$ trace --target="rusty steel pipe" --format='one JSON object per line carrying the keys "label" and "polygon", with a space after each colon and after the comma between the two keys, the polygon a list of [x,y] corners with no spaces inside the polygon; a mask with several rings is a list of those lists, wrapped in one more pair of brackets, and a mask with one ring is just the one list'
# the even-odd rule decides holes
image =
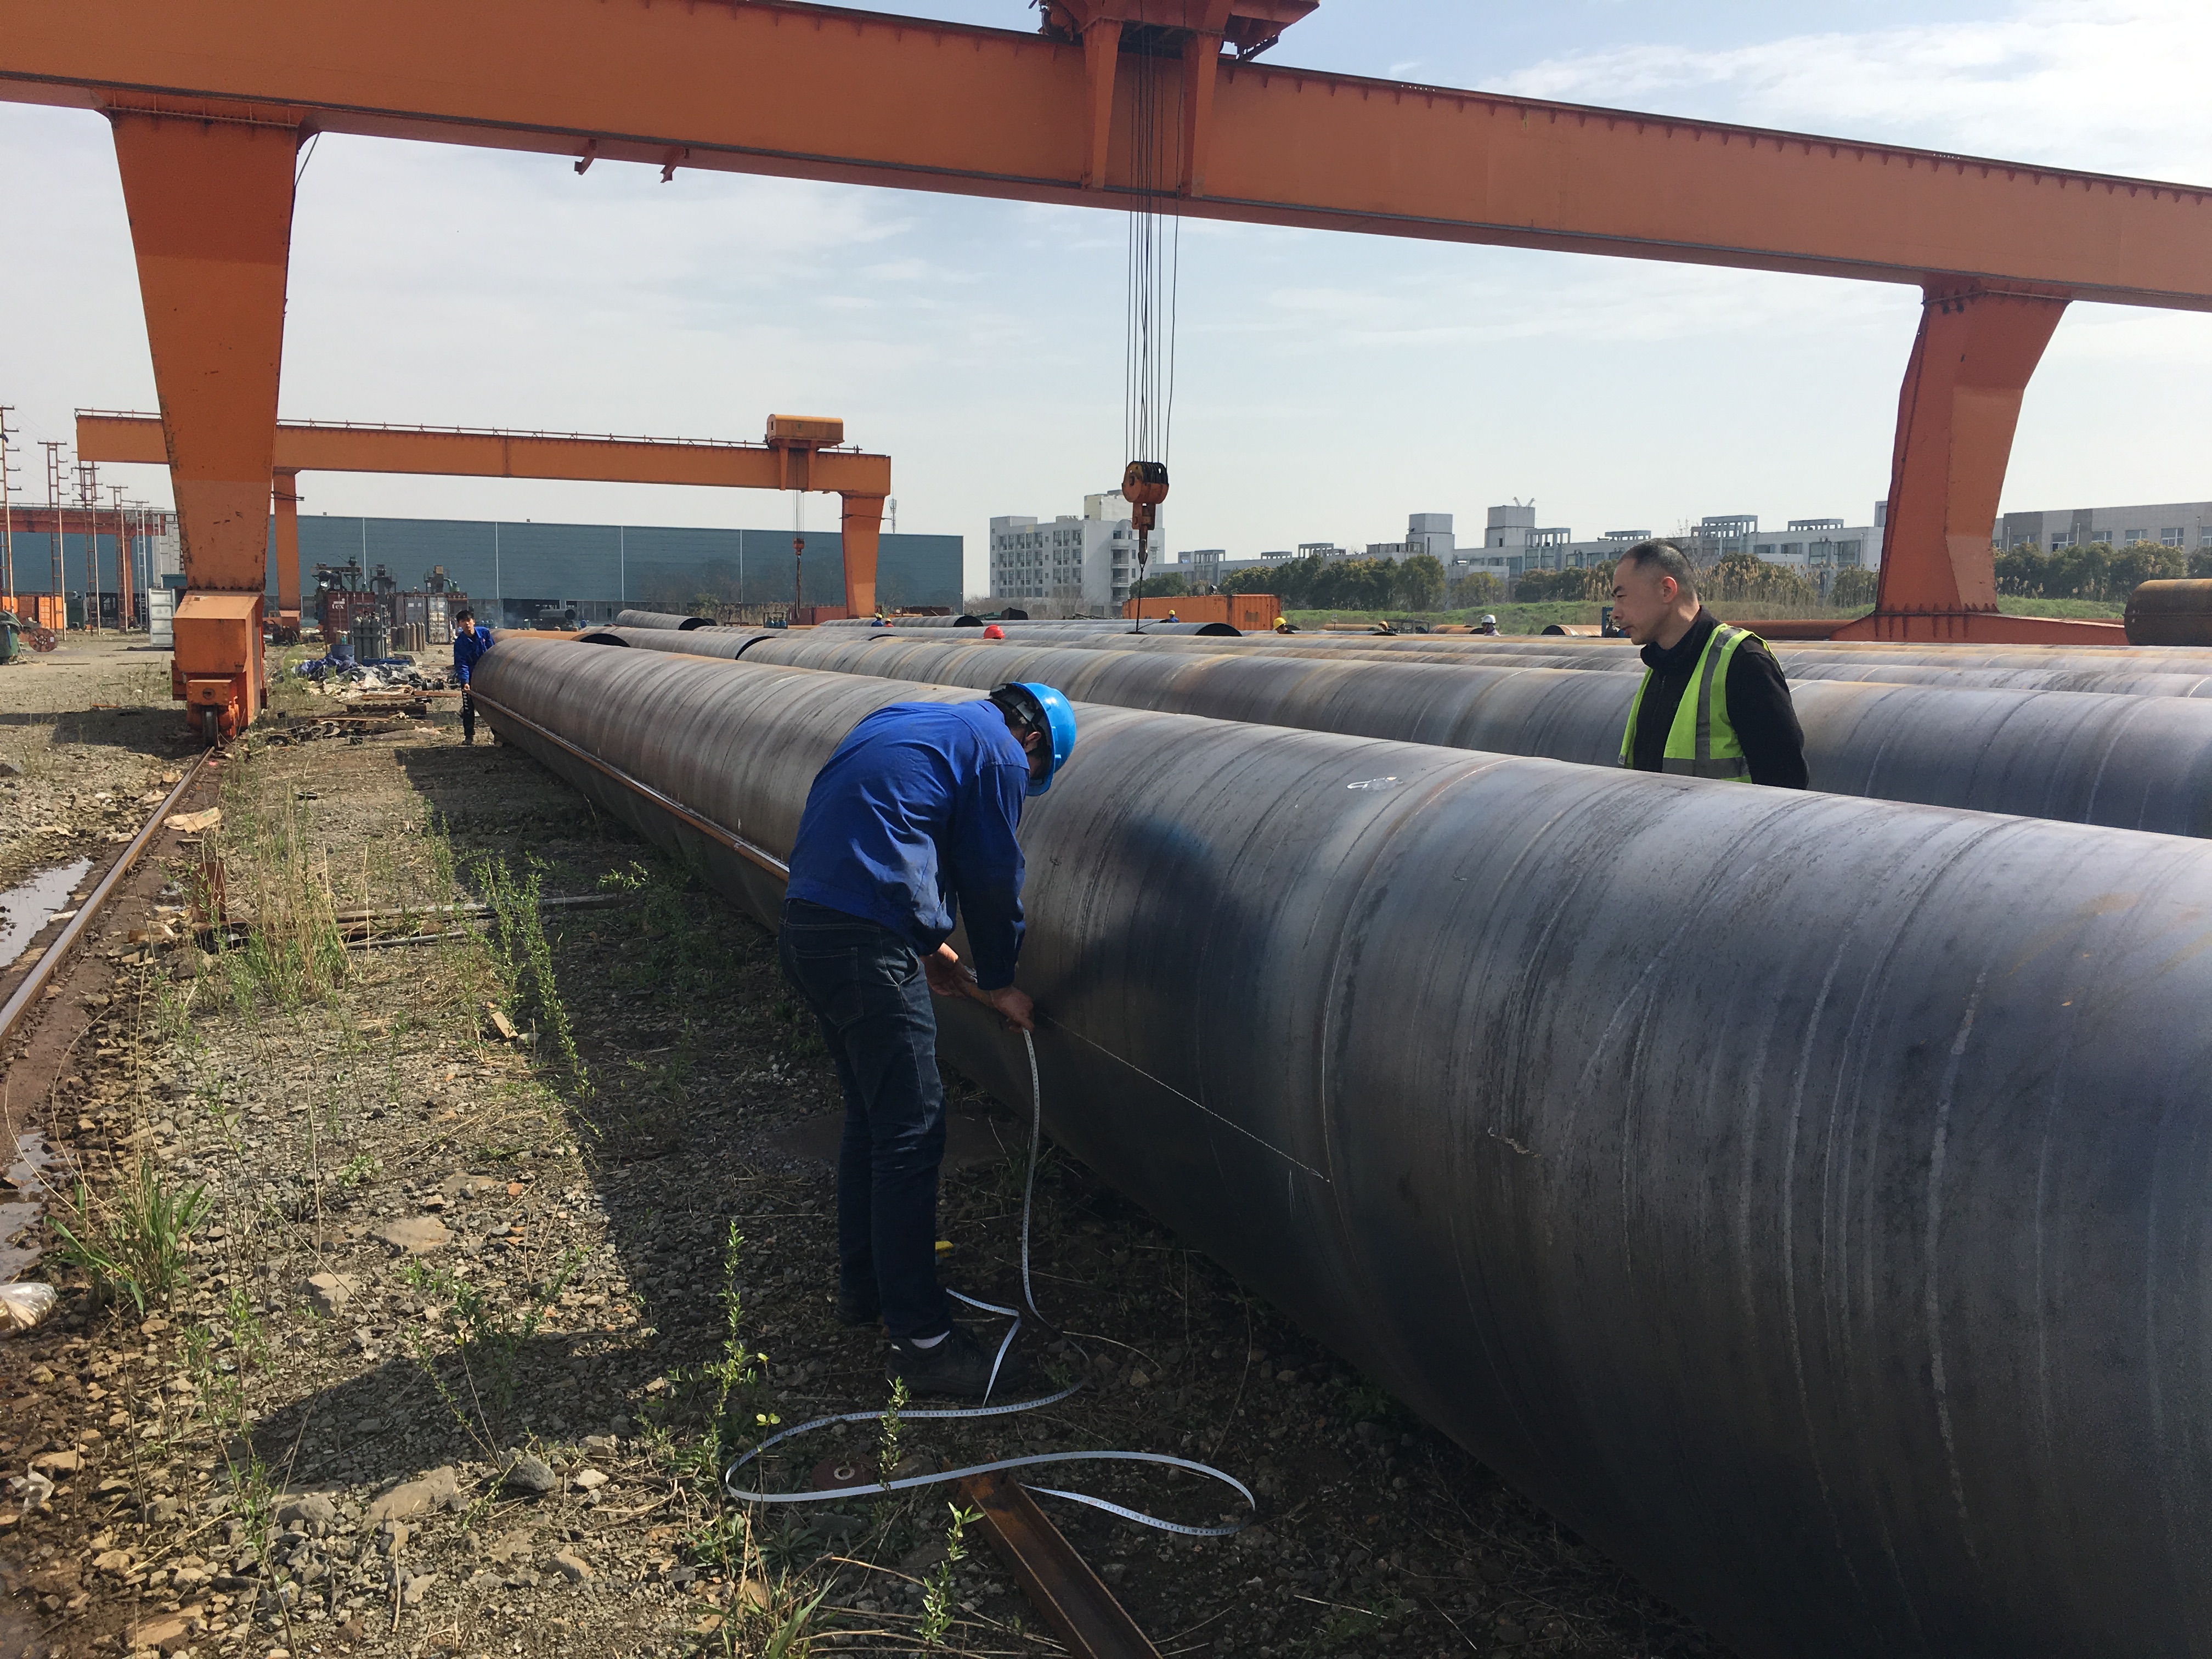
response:
{"label": "rusty steel pipe", "polygon": [[[1075,758],[1024,817],[1030,930],[1020,981],[1037,1000],[1046,1122],[1071,1152],[1747,1657],[2174,1656],[2212,1644],[2212,851],[2185,840],[1087,706]],[[974,691],[527,640],[484,659],[478,697],[493,727],[773,926],[781,884],[639,789],[786,858],[815,771],[859,718],[893,700],[965,700]],[[979,1009],[939,1003],[941,1052],[1001,1098],[1024,1098],[1019,1051]]]}
{"label": "rusty steel pipe", "polygon": [[[757,664],[811,668],[986,690],[1009,679],[1043,680],[1076,701],[1613,767],[1637,682],[1628,676],[1529,668],[1076,649],[1010,641],[985,648],[946,640],[766,635],[715,653]],[[1812,787],[1826,792],[2190,836],[2212,836],[2212,708],[2182,700],[1814,683],[1794,688]]]}

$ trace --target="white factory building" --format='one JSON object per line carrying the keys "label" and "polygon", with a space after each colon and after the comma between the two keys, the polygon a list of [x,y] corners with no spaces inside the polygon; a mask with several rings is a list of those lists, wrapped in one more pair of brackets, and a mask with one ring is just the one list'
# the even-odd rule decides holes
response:
{"label": "white factory building", "polygon": [[2004,514],[1998,520],[1992,540],[2002,549],[2028,545],[2045,553],[2069,546],[2103,543],[2118,548],[2144,541],[2193,552],[2212,546],[2212,502],[2197,501]]}
{"label": "white factory building", "polygon": [[[1332,542],[1310,542],[1246,558],[1231,558],[1223,549],[1189,550],[1152,567],[1152,574],[1181,574],[1192,582],[1217,583],[1230,574],[1310,556],[1401,560],[1425,552],[1439,559],[1449,580],[1486,571],[1505,581],[1530,571],[1587,568],[1614,562],[1624,549],[1656,533],[1645,528],[1616,530],[1578,540],[1570,527],[1539,526],[1535,505],[1515,503],[1490,508],[1481,537],[1461,546],[1451,514],[1413,513],[1402,540],[1343,548]],[[1873,524],[1850,526],[1841,518],[1790,520],[1782,530],[1760,530],[1756,515],[1710,515],[1693,527],[1662,533],[1683,544],[1699,564],[1709,564],[1731,552],[1745,552],[1816,575],[1824,571],[1879,568],[1882,532],[1879,507]]]}
{"label": "white factory building", "polygon": [[[1063,514],[1048,521],[1021,515],[994,517],[989,520],[989,595],[992,599],[1054,600],[1071,605],[1117,608],[1123,604],[1136,577],[1137,539],[1127,503],[1117,490],[1086,495],[1082,515]],[[1152,545],[1156,558],[1164,547],[1156,527]]]}
{"label": "white factory building", "polygon": [[[1674,530],[1622,529],[1578,538],[1568,526],[1540,525],[1534,502],[1489,507],[1482,534],[1461,544],[1452,514],[1413,513],[1401,540],[1348,546],[1318,540],[1238,559],[1222,549],[1189,550],[1153,561],[1150,574],[1180,574],[1193,584],[1217,584],[1230,574],[1307,557],[1401,559],[1425,552],[1437,557],[1451,580],[1485,570],[1506,581],[1530,571],[1588,568],[1612,563],[1626,547],[1657,533],[1681,544],[1701,566],[1735,552],[1794,568],[1818,580],[1836,570],[1880,568],[1887,504],[1875,502],[1870,521],[1853,525],[1842,517],[1791,519],[1778,528],[1762,527],[1756,514],[1715,514]],[[1110,493],[1086,497],[1085,515],[1043,524],[1024,517],[992,520],[992,594],[1010,599],[1066,597],[1092,605],[1120,605],[1134,574],[1134,539],[1120,498]],[[2212,548],[2212,501],[2005,514],[1997,520],[1992,539],[1998,547],[2029,545],[2045,552],[2097,541],[2118,547],[2146,541],[2192,552]]]}
{"label": "white factory building", "polygon": [[1878,506],[1873,523],[1851,526],[1840,518],[1790,520],[1781,530],[1761,529],[1756,514],[1710,515],[1692,526],[1657,532],[1647,528],[1615,530],[1578,540],[1568,526],[1540,526],[1533,502],[1491,507],[1480,545],[1462,550],[1445,563],[1453,578],[1486,570],[1503,580],[1531,571],[1588,568],[1615,562],[1626,549],[1657,533],[1682,544],[1699,565],[1708,565],[1729,554],[1748,553],[1769,562],[1790,565],[1810,575],[1847,568],[1879,568],[1883,514]]}

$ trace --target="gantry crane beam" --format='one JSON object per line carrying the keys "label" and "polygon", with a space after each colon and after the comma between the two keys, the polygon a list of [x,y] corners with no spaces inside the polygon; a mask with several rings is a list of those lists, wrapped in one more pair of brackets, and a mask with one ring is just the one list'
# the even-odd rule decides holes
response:
{"label": "gantry crane beam", "polygon": [[[2091,625],[1997,617],[1988,538],[2026,381],[2069,300],[2212,309],[2212,193],[2191,186],[1234,61],[1232,0],[1176,0],[1172,30],[1155,0],[1061,2],[1047,16],[1057,39],[774,0],[368,0],[301,8],[293,0],[0,0],[0,97],[101,111],[112,123],[161,393],[190,586],[177,638],[234,641],[244,595],[259,595],[297,143],[327,131],[568,155],[580,172],[601,159],[709,168],[1111,208],[1127,207],[1134,111],[1172,107],[1179,122],[1179,211],[1224,219],[1895,282],[1921,288],[1923,322],[1904,382],[1878,611],[1857,629],[1885,637],[2053,638]],[[261,669],[222,643],[187,694],[234,727],[258,708]]]}
{"label": "gantry crane beam", "polygon": [[[1048,202],[1125,207],[1126,145],[1093,134],[1085,47],[1024,33],[772,0],[375,0],[302,9],[295,0],[0,0],[0,97],[111,111],[215,112],[312,133],[331,131]],[[1910,149],[1288,68],[1220,62],[1204,138],[1186,161],[1183,212],[1201,216],[1898,282],[2045,285],[2058,297],[2212,309],[2212,193],[2204,189]],[[1104,78],[1121,126],[1143,61]]]}
{"label": "gantry crane beam", "polygon": [[[279,422],[272,454],[280,617],[296,627],[301,609],[295,477],[302,471],[335,471],[646,483],[837,493],[842,497],[847,607],[862,616],[875,607],[874,574],[884,501],[891,489],[891,461],[886,455],[781,441],[757,444],[455,428]],[[78,410],[76,418],[76,452],[82,459],[106,463],[163,464],[168,460],[161,417],[143,413]]]}

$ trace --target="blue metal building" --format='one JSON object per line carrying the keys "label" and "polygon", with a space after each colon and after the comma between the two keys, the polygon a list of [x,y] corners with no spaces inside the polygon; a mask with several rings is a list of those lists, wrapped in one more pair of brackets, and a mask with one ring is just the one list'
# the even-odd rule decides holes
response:
{"label": "blue metal building", "polygon": [[[420,586],[428,571],[442,564],[452,584],[470,594],[483,620],[495,625],[523,625],[544,610],[574,609],[583,622],[610,620],[624,605],[682,610],[702,599],[749,605],[787,604],[793,599],[794,575],[803,574],[802,604],[835,605],[843,601],[842,537],[837,530],[807,531],[801,572],[794,571],[793,532],[313,515],[299,520],[303,594],[313,594],[314,566],[359,560],[365,575],[380,563],[404,590]],[[885,606],[962,605],[963,538],[957,535],[886,534],[880,538],[878,580],[879,599]],[[19,592],[33,593],[50,591],[51,536],[19,531],[13,538]],[[66,587],[74,592],[86,587],[84,536],[64,537]],[[116,576],[113,538],[100,537],[102,586],[112,586]],[[272,526],[271,601],[275,594]]]}

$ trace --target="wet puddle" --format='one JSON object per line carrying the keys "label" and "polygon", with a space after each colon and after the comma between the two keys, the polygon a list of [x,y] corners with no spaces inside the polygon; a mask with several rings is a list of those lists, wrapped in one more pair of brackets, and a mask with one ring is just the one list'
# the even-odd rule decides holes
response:
{"label": "wet puddle", "polygon": [[19,886],[0,895],[0,970],[12,964],[23,954],[42,927],[69,905],[72,891],[90,870],[91,860],[84,859],[35,874]]}
{"label": "wet puddle", "polygon": [[39,1261],[41,1252],[34,1246],[16,1243],[19,1237],[40,1219],[44,1212],[40,1200],[46,1190],[45,1172],[59,1162],[41,1135],[30,1132],[16,1138],[17,1159],[5,1172],[6,1189],[0,1189],[0,1284],[17,1279]]}

